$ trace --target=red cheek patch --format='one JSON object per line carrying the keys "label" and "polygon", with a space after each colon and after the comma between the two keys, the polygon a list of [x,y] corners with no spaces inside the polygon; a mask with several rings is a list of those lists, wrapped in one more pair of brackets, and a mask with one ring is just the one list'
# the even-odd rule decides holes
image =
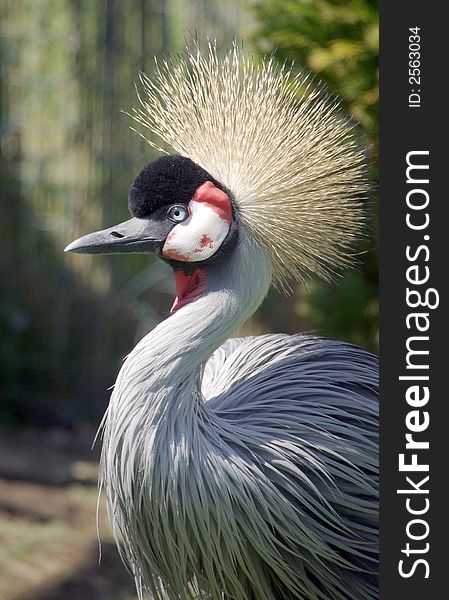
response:
{"label": "red cheek patch", "polygon": [[199,245],[199,247],[194,250],[194,253],[198,253],[203,252],[204,248],[208,248],[213,249],[213,241],[211,237],[210,237],[206,234],[204,234],[201,239]]}
{"label": "red cheek patch", "polygon": [[192,199],[197,202],[205,204],[217,213],[223,221],[230,225],[232,221],[232,209],[231,202],[227,194],[218,188],[210,181],[205,181],[196,191]]}

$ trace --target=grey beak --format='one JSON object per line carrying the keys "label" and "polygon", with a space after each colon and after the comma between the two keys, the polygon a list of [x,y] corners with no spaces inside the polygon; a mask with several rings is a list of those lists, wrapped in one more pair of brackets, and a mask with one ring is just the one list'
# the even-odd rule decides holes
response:
{"label": "grey beak", "polygon": [[144,219],[132,218],[113,227],[86,235],[74,241],[67,246],[64,251],[69,252],[95,254],[138,253],[151,253],[158,252],[168,232],[164,231],[160,226],[153,221]]}

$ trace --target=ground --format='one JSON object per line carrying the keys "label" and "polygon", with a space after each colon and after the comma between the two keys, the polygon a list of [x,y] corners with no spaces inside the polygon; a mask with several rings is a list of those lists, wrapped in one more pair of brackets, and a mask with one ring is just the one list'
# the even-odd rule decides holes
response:
{"label": "ground", "polygon": [[110,533],[104,507],[100,506],[101,561],[96,528],[97,474],[98,452],[90,449],[94,433],[88,428],[77,431],[47,430],[30,429],[13,431],[0,429],[0,600],[136,600],[133,581],[122,565]]}

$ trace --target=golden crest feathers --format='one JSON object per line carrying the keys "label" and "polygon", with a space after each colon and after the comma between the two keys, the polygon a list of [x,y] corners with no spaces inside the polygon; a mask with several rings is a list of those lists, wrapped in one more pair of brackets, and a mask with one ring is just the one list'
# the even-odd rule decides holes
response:
{"label": "golden crest feathers", "polygon": [[[272,256],[274,281],[282,285],[292,278],[302,280],[306,274],[315,274],[328,278],[336,269],[351,263],[351,247],[361,232],[364,218],[360,200],[368,193],[364,153],[354,135],[354,125],[342,116],[335,100],[329,100],[307,75],[293,75],[291,70],[277,66],[273,58],[258,62],[235,44],[221,59],[214,44],[210,43],[204,52],[197,44],[176,61],[165,60],[158,64],[154,77],[141,76],[142,90],[139,95],[141,108],[133,111],[132,118],[158,136],[174,151],[193,160],[233,193],[240,220],[254,238]],[[166,151],[150,140],[146,140],[154,147]]]}

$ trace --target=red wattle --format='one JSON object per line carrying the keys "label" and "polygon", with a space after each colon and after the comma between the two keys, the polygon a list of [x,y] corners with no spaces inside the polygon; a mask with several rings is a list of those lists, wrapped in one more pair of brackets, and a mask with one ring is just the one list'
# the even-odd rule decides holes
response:
{"label": "red wattle", "polygon": [[191,275],[187,275],[179,270],[175,271],[176,293],[176,297],[170,312],[174,312],[186,304],[194,300],[204,291],[206,283],[206,274],[204,269],[198,268]]}

